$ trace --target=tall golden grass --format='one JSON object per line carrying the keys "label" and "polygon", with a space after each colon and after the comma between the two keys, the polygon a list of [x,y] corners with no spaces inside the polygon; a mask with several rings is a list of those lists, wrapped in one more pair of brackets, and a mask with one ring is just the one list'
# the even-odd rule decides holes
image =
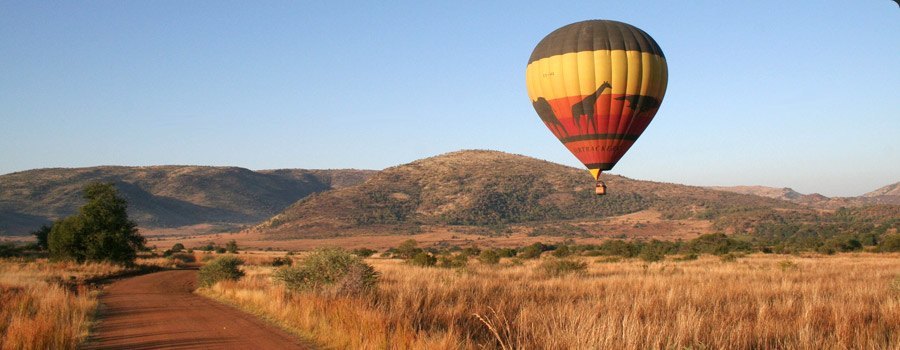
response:
{"label": "tall golden grass", "polygon": [[[50,262],[45,259],[30,260],[16,259],[0,259],[0,349],[74,349],[87,336],[98,301],[99,292],[84,285],[87,280],[125,273],[135,269],[106,263],[93,263],[79,264],[68,262]],[[172,262],[165,259],[139,260],[144,265],[168,266]]]}
{"label": "tall golden grass", "polygon": [[756,254],[727,263],[714,256],[692,261],[647,264],[638,260],[604,263],[592,259],[585,273],[554,277],[541,273],[536,260],[519,265],[505,262],[500,267],[479,265],[473,260],[468,268],[457,270],[412,267],[398,260],[369,259],[381,275],[378,293],[366,298],[331,298],[308,293],[289,292],[270,278],[273,267],[245,266],[247,276],[238,282],[223,282],[198,292],[250,311],[329,348],[390,349],[468,349],[487,348],[510,349],[646,349],[650,348],[809,349],[897,349],[900,345],[900,255],[858,254],[798,257]]}

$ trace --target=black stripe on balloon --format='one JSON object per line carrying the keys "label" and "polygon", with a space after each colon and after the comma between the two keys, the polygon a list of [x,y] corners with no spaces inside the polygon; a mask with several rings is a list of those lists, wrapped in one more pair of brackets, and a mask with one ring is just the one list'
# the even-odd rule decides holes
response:
{"label": "black stripe on balloon", "polygon": [[656,41],[648,34],[640,29],[626,23],[608,20],[590,20],[575,23],[562,27],[550,33],[538,43],[529,59],[528,64],[541,59],[562,54],[584,51],[614,50],[637,51],[654,54],[666,58]]}
{"label": "black stripe on balloon", "polygon": [[626,140],[633,141],[638,139],[639,135],[615,134],[586,134],[582,135],[578,135],[560,138],[560,142],[565,143],[590,140]]}
{"label": "black stripe on balloon", "polygon": [[610,170],[613,168],[616,163],[590,163],[584,165],[589,169],[598,169],[603,171]]}

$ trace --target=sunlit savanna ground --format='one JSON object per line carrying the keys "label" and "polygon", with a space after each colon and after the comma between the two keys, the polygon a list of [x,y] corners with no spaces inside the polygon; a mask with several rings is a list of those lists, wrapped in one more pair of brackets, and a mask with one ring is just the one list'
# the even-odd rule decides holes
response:
{"label": "sunlit savanna ground", "polygon": [[465,269],[417,268],[395,259],[367,259],[381,275],[377,293],[367,297],[338,298],[288,291],[269,277],[275,268],[263,266],[266,259],[257,255],[247,260],[258,265],[243,266],[248,275],[238,282],[221,282],[201,293],[233,304],[271,320],[307,338],[332,348],[506,349],[632,349],[665,348],[895,349],[900,347],[900,255],[860,253],[831,256],[819,255],[796,256],[754,254],[728,263],[712,255],[692,261],[665,261],[651,264],[638,260],[604,262],[603,258],[575,258],[589,263],[586,272],[554,277],[540,271],[536,260],[517,261],[504,259],[499,266],[482,265],[473,258]]}

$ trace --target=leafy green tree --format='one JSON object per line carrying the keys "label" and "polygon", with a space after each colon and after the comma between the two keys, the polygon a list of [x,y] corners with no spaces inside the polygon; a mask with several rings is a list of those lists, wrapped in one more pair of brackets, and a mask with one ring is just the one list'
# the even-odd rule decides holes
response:
{"label": "leafy green tree", "polygon": [[50,230],[48,241],[51,258],[58,260],[74,260],[78,262],[91,261],[105,261],[122,264],[130,264],[134,261],[137,251],[144,246],[145,240],[137,231],[136,224],[127,217],[127,201],[120,196],[112,183],[91,183],[84,188],[84,197],[88,202],[79,209],[79,213],[56,222]]}
{"label": "leafy green tree", "polygon": [[185,249],[185,246],[181,243],[175,243],[171,249],[169,249],[173,252],[180,252]]}
{"label": "leafy green tree", "polygon": [[48,242],[49,236],[51,230],[51,226],[46,225],[42,225],[39,229],[31,232],[31,235],[35,236],[37,241],[36,245],[39,249],[43,250],[47,250],[49,246]]}
{"label": "leafy green tree", "polygon": [[85,236],[81,218],[77,214],[57,221],[52,225],[50,233],[48,237],[48,247],[51,260],[69,260],[84,261],[84,247]]}

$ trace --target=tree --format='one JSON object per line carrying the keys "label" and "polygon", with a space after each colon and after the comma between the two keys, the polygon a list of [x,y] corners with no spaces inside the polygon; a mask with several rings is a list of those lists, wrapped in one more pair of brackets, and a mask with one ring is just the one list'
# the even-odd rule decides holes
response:
{"label": "tree", "polygon": [[185,249],[185,246],[181,243],[175,243],[171,249],[169,249],[173,252],[180,252]]}
{"label": "tree", "polygon": [[225,246],[227,252],[232,254],[237,253],[238,249],[238,246],[235,240],[231,240],[226,244],[226,248]]}
{"label": "tree", "polygon": [[127,217],[127,201],[120,196],[112,183],[91,183],[84,188],[84,197],[88,202],[79,209],[79,213],[56,222],[50,230],[48,242],[51,258],[58,260],[74,260],[78,262],[91,261],[105,261],[122,264],[132,264],[138,250],[143,247],[145,240],[137,231],[135,223]]}
{"label": "tree", "polygon": [[51,229],[51,226],[43,225],[38,229],[30,233],[35,236],[37,240],[37,247],[42,250],[47,250],[49,245],[48,244],[48,240]]}

